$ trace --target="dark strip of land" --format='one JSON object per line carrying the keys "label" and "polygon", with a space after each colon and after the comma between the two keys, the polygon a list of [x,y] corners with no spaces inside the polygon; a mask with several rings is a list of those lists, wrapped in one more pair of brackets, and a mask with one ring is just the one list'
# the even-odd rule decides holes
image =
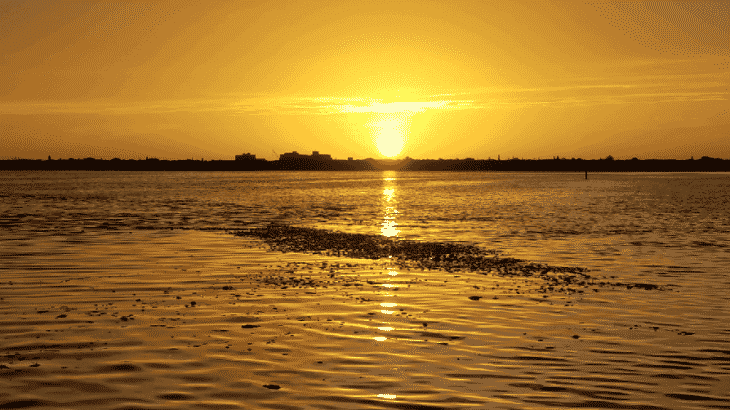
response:
{"label": "dark strip of land", "polygon": [[102,160],[93,158],[77,159],[42,160],[24,159],[0,160],[0,170],[97,171],[294,171],[298,170],[315,171],[368,171],[389,170],[412,171],[496,171],[559,172],[730,172],[730,160],[705,157],[696,160],[648,159],[615,160],[611,158],[595,160],[573,159],[519,159],[515,158],[506,160],[450,159],[423,159],[383,160],[371,159],[347,160],[304,158],[282,159],[271,161],[261,159],[247,160],[161,160],[152,158],[143,160],[123,159]]}

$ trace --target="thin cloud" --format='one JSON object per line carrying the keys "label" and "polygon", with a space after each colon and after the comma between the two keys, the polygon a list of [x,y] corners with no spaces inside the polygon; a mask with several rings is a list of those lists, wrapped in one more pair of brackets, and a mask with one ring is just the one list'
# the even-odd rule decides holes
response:
{"label": "thin cloud", "polygon": [[233,115],[332,115],[355,114],[405,114],[409,115],[431,111],[476,110],[499,107],[543,105],[589,105],[677,101],[718,101],[727,99],[726,84],[727,74],[719,76],[715,75],[666,75],[636,76],[609,83],[607,79],[595,78],[565,79],[562,85],[538,87],[484,87],[420,97],[412,96],[388,100],[371,98],[307,97],[228,96],[219,98],[207,98],[149,101],[128,101],[124,102],[103,100],[85,101],[45,101],[0,103],[0,114],[92,114],[111,115],[193,113],[217,113]]}

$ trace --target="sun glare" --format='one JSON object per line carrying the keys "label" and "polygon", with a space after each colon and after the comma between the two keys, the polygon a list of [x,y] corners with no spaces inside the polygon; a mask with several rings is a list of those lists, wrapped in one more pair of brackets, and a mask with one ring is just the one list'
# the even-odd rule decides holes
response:
{"label": "sun glare", "polygon": [[379,152],[386,157],[395,157],[401,153],[406,142],[407,124],[406,119],[396,116],[390,117],[369,123],[368,126],[371,129],[374,142]]}
{"label": "sun glare", "polygon": [[397,101],[383,102],[383,100],[371,100],[362,105],[344,104],[337,106],[336,111],[347,113],[371,113],[371,120],[364,125],[371,130],[370,131],[373,142],[380,154],[389,158],[397,157],[403,150],[406,144],[412,117],[416,114],[424,112],[430,109],[444,109],[449,107],[449,103],[445,101]]}

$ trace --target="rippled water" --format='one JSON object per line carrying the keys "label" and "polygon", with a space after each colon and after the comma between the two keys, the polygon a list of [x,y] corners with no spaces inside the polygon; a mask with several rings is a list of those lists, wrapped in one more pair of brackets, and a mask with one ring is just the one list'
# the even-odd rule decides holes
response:
{"label": "rippled water", "polygon": [[[585,181],[583,174],[473,173],[237,173],[0,172],[0,292],[0,365],[0,405],[58,407],[57,392],[82,392],[89,401],[66,406],[116,408],[419,408],[730,408],[730,174],[593,174]],[[655,283],[667,290],[607,289],[542,294],[540,279],[514,279],[471,273],[400,271],[384,262],[346,267],[351,261],[317,256],[270,253],[222,231],[260,226],[272,222],[432,242],[463,242],[498,251],[500,255],[555,265],[586,267],[598,279]],[[232,314],[257,319],[256,334],[227,320]],[[162,292],[165,285],[172,285],[181,302]],[[91,340],[110,344],[95,355]],[[196,297],[201,309],[181,307]],[[135,299],[153,299],[156,311]],[[236,292],[221,291],[234,278]],[[135,396],[144,385],[154,386],[151,392]],[[308,275],[312,283],[285,278]],[[137,321],[119,319],[133,311]],[[170,325],[181,314],[187,323]],[[279,391],[261,387],[277,383]]]}

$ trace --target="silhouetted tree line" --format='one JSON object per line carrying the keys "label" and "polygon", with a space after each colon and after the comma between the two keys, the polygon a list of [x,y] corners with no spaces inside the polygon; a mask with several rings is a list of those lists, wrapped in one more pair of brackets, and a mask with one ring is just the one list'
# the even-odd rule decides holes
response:
{"label": "silhouetted tree line", "polygon": [[505,160],[495,159],[480,160],[471,158],[463,159],[425,159],[379,160],[370,158],[357,160],[320,159],[311,157],[283,159],[268,161],[263,159],[243,160],[162,160],[155,158],[148,158],[144,160],[122,159],[101,160],[92,158],[76,159],[43,160],[23,159],[0,160],[0,170],[42,170],[65,171],[77,170],[98,171],[275,171],[283,170],[342,171],[405,170],[412,171],[523,171],[548,172],[730,172],[730,160],[704,156],[699,159],[680,160],[672,159],[644,159],[617,160],[610,156],[603,159],[593,160],[556,158],[550,159],[522,159],[514,158]]}

